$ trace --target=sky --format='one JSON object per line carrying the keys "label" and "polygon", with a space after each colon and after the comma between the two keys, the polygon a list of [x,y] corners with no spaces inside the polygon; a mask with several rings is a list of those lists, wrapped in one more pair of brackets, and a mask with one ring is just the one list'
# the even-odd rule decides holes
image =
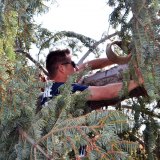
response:
{"label": "sky", "polygon": [[57,2],[52,5],[50,5],[50,9],[48,13],[42,16],[39,16],[36,20],[38,23],[42,23],[42,26],[47,28],[52,31],[59,30],[57,31],[64,30],[73,31],[79,33],[89,36],[98,40],[100,39],[103,32],[108,30],[108,17],[110,8],[106,5],[106,0],[57,0]]}
{"label": "sky", "polygon": [[[35,17],[35,21],[39,24],[42,24],[42,27],[46,28],[51,31],[64,31],[62,30],[69,31],[73,31],[95,39],[96,40],[100,40],[102,36],[102,34],[108,32],[109,23],[108,22],[109,13],[111,13],[111,10],[106,3],[106,0],[57,0],[57,3],[52,3],[54,4],[47,3],[47,4],[50,8],[48,13]],[[30,53],[38,53],[38,51],[34,46]],[[49,50],[45,50],[46,54],[50,51]],[[91,58],[93,58],[93,55],[90,55]]]}

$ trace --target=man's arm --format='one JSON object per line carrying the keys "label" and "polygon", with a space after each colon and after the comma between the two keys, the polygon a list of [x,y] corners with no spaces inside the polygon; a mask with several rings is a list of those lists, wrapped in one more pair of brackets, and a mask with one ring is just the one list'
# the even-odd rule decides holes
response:
{"label": "man's arm", "polygon": [[[115,98],[119,96],[119,92],[120,92],[123,86],[123,83],[111,83],[113,84],[109,84],[105,86],[89,86],[89,88],[88,89],[90,94],[87,99],[89,100],[96,101],[103,100],[107,100]],[[134,81],[135,80],[131,80],[128,85],[128,90],[129,92],[134,89],[138,87],[139,86],[141,85],[139,83]],[[142,84],[143,82],[141,81],[140,83]]]}
{"label": "man's arm", "polygon": [[99,59],[92,60],[84,63],[80,65],[79,65],[78,69],[79,67],[79,71],[83,71],[85,68],[89,67],[93,70],[98,69],[100,69],[107,66],[114,64],[114,63],[107,58],[97,58]]}
{"label": "man's arm", "polygon": [[[119,83],[115,83],[109,84],[105,86],[90,86],[88,89],[90,93],[90,94],[87,99],[90,100],[95,101],[100,100],[104,100],[111,99],[115,98],[119,96],[119,92],[120,92],[123,86],[123,83],[121,82]],[[144,80],[139,68],[138,69],[135,65],[135,71],[138,78],[138,82],[133,80],[130,80],[128,84],[128,90],[129,92],[138,87],[144,84]]]}

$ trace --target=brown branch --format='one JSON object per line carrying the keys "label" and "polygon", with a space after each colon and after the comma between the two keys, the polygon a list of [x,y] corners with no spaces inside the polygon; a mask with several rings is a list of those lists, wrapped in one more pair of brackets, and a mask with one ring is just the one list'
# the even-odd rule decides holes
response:
{"label": "brown branch", "polygon": [[145,144],[144,146],[144,141],[140,139],[140,138],[135,135],[134,135],[130,132],[128,132],[129,135],[133,137],[137,142],[138,140],[138,143],[142,145],[144,148]]}
{"label": "brown branch", "polygon": [[118,32],[120,31],[116,32],[110,35],[105,36],[105,37],[98,41],[93,44],[90,48],[85,54],[79,61],[78,64],[82,64],[85,59],[96,47],[100,44],[104,42],[108,39],[109,39],[114,36],[119,34],[121,32]]}
{"label": "brown branch", "polygon": [[42,65],[32,57],[29,53],[24,51],[25,50],[19,49],[15,50],[16,53],[21,53],[27,57],[29,59],[39,68],[44,72],[44,74],[48,76],[48,73]]}
{"label": "brown branch", "polygon": [[155,25],[160,25],[160,19],[154,18],[154,19],[150,21]]}
{"label": "brown branch", "polygon": [[87,128],[91,129],[94,128],[92,129],[97,128],[95,129],[100,128],[102,128],[102,126],[90,126],[92,127],[88,126],[72,126],[68,127],[65,127],[58,129],[55,128],[54,130],[54,128],[47,134],[38,140],[37,143],[39,143],[44,140],[48,138],[50,136],[52,136],[50,135],[61,131],[69,130],[74,128],[77,129],[78,127],[81,128]]}
{"label": "brown branch", "polygon": [[[144,108],[143,109],[142,107],[141,112],[147,115],[154,116],[152,117],[159,118],[160,120],[160,115],[158,115],[151,111],[149,111]],[[132,109],[133,111],[133,107],[131,106],[125,105],[120,106],[125,109]],[[113,105],[113,107],[114,107],[114,106]]]}
{"label": "brown branch", "polygon": [[78,156],[77,150],[75,145],[72,141],[72,139],[68,136],[66,137],[68,142],[70,142],[71,145],[73,150],[74,150],[75,156],[77,160]]}
{"label": "brown branch", "polygon": [[41,147],[41,146],[38,145],[33,139],[28,136],[26,132],[21,129],[19,129],[19,134],[23,137],[21,138],[25,138],[32,146],[40,151],[48,160],[52,160],[50,156],[46,153],[45,152]]}

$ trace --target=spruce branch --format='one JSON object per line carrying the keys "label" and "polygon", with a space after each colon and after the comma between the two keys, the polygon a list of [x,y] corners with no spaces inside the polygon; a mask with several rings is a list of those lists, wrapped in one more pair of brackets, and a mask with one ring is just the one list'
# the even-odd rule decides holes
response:
{"label": "spruce branch", "polygon": [[133,134],[130,132],[128,132],[129,136],[133,137],[135,140],[135,141],[139,141],[137,142],[142,145],[144,148],[145,145],[143,140],[142,140],[134,134]]}
{"label": "spruce branch", "polygon": [[48,73],[44,67],[37,61],[27,52],[22,49],[18,49],[14,51],[17,53],[22,53],[24,55],[30,60],[39,68],[43,71],[45,75],[48,75]]}
{"label": "spruce branch", "polygon": [[42,43],[38,54],[40,54],[40,52],[44,47],[44,45],[45,47],[47,43],[48,45],[53,39],[55,43],[57,41],[58,41],[65,37],[74,38],[75,38],[82,42],[86,47],[90,47],[90,45],[96,42],[95,40],[91,38],[78,33],[76,33],[72,31],[60,31],[56,33],[53,35],[52,35],[46,40]]}
{"label": "spruce branch", "polygon": [[70,31],[60,31],[62,32],[58,32],[53,36],[56,36],[60,38],[64,37],[64,36],[73,38],[77,38],[79,40],[85,45],[87,46],[85,47],[90,47],[90,43],[95,43],[97,42],[93,39],[89,37],[85,36],[81,34]]}
{"label": "spruce branch", "polygon": [[98,129],[103,127],[99,126],[95,126],[97,125],[93,126],[77,126],[65,127],[58,129],[54,128],[47,134],[38,140],[37,143],[39,143],[45,140],[52,135],[57,133],[63,131],[74,129],[79,129],[77,128],[81,129],[79,128],[83,129],[87,128],[92,129]]}
{"label": "spruce branch", "polygon": [[87,52],[81,59],[78,63],[79,64],[81,64],[84,60],[97,46],[105,41],[110,38],[114,36],[119,34],[121,32],[116,32],[110,35],[105,36],[105,37],[98,41],[95,40],[89,37],[85,36],[81,34],[76,33],[71,31],[61,31],[59,32],[58,32],[52,36],[50,37],[42,44],[39,52],[40,54],[40,52],[43,48],[43,46],[45,46],[47,44],[53,39],[56,41],[57,41],[65,37],[68,37],[75,38],[82,42],[85,46],[89,48],[89,50]]}
{"label": "spruce branch", "polygon": [[[62,131],[73,129],[82,129],[82,130],[87,128],[93,131],[94,129],[98,129],[102,128],[105,124],[104,121],[104,117],[106,121],[107,117],[110,118],[112,116],[114,116],[114,118],[116,113],[116,117],[120,116],[122,116],[116,112],[118,111],[113,111],[111,112],[98,110],[94,113],[100,116],[96,118],[95,121],[101,122],[101,119],[103,119],[103,124],[99,125],[92,125],[88,126],[84,125],[87,124],[87,118],[88,118],[93,115],[94,115],[93,113],[89,113],[85,115],[75,118],[73,118],[67,119],[58,125],[54,126],[50,132],[38,140],[37,143],[38,143],[46,139],[52,135],[53,134],[55,134]],[[123,120],[125,121],[116,120],[114,121],[112,120],[113,123],[123,123],[127,121]],[[107,114],[109,113],[109,115]],[[67,127],[66,125],[67,123]]]}
{"label": "spruce branch", "polygon": [[34,148],[34,152],[35,150],[35,148],[39,150],[48,160],[52,160],[48,154],[40,147],[42,146],[40,146],[30,137],[29,137],[27,133],[21,129],[19,129],[19,134],[20,134],[22,138],[26,139]]}
{"label": "spruce branch", "polygon": [[115,36],[119,34],[121,32],[118,31],[110,35],[105,36],[105,37],[98,41],[93,44],[81,59],[79,60],[78,65],[84,63],[82,62],[86,59],[84,58],[87,58],[90,53],[100,44],[104,42],[108,39],[110,39],[110,38]]}
{"label": "spruce branch", "polygon": [[68,142],[71,144],[72,148],[74,151],[76,158],[77,160],[79,158],[75,144],[74,144],[72,139],[68,136],[66,137]]}
{"label": "spruce branch", "polygon": [[[96,41],[90,38],[80,34],[74,32],[68,31],[62,31],[57,33],[51,37],[46,41],[42,44],[42,46],[46,43],[50,42],[50,41],[56,37],[60,37],[57,39],[61,39],[59,38],[65,36],[70,37],[74,37],[78,39],[84,44],[89,44],[86,42],[92,42],[93,44],[92,46],[88,45],[89,49],[85,54],[79,61],[78,64],[84,63],[83,62],[88,55],[100,44],[106,41],[106,40],[119,34],[120,32],[118,31],[110,35],[105,36],[105,37],[98,41]],[[16,49],[15,52],[17,53],[21,53],[23,54],[29,59],[39,68],[43,71],[45,75],[48,75],[48,73],[42,65],[37,61],[27,52],[22,49]],[[42,48],[41,46],[41,48],[40,51]]]}
{"label": "spruce branch", "polygon": [[[145,114],[153,117],[158,118],[160,119],[160,115],[155,114],[153,111],[148,111],[147,109],[143,108],[142,107],[141,112]],[[129,109],[133,110],[133,106],[126,105],[122,105],[121,108],[128,109]],[[114,106],[113,105],[113,107],[114,107]]]}

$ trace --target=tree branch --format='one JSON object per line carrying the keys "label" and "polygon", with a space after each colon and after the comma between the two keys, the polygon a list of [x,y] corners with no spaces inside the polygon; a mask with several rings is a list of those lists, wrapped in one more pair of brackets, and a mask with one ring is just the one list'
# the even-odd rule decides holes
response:
{"label": "tree branch", "polygon": [[41,147],[41,146],[38,145],[33,139],[28,136],[26,132],[21,129],[19,129],[19,134],[23,137],[21,138],[25,138],[32,146],[40,151],[47,159],[48,160],[52,160],[52,158],[46,153],[45,152]]}
{"label": "tree branch", "polygon": [[[98,41],[94,43],[86,53],[80,60],[78,63],[79,64],[83,63],[83,62],[85,59],[97,46],[105,41],[110,38],[120,33],[119,31],[117,32],[116,32],[110,35],[105,36],[105,37]],[[27,52],[22,49],[16,49],[15,52],[17,53],[21,53],[23,54],[29,59],[44,72],[44,74],[48,76],[48,73],[41,64],[37,61]],[[77,34],[73,32],[65,32],[65,34],[64,33],[64,31],[58,33],[61,34],[63,33],[64,35],[69,36],[69,37],[73,36],[77,37],[77,36],[82,40],[80,41],[84,41],[83,36],[79,34]],[[49,39],[50,40],[54,37],[55,37],[55,35]],[[88,40],[92,40],[88,37],[87,38]]]}
{"label": "tree branch", "polygon": [[16,53],[21,53],[27,57],[29,59],[39,68],[44,72],[44,74],[48,76],[48,73],[42,65],[32,57],[29,53],[24,51],[25,50],[19,49],[15,50]]}
{"label": "tree branch", "polygon": [[105,41],[110,38],[114,36],[119,34],[121,32],[118,31],[110,35],[105,36],[105,37],[98,41],[93,44],[83,57],[79,60],[78,65],[81,64],[82,64],[86,57],[88,57],[88,56],[97,46]]}
{"label": "tree branch", "polygon": [[[142,112],[140,113],[143,113],[147,115],[149,115],[156,118],[160,119],[160,115],[157,114],[152,111],[149,111],[144,108],[143,107],[140,111]],[[132,109],[133,111],[133,107],[131,106],[126,105],[122,105],[121,107],[127,109]]]}

